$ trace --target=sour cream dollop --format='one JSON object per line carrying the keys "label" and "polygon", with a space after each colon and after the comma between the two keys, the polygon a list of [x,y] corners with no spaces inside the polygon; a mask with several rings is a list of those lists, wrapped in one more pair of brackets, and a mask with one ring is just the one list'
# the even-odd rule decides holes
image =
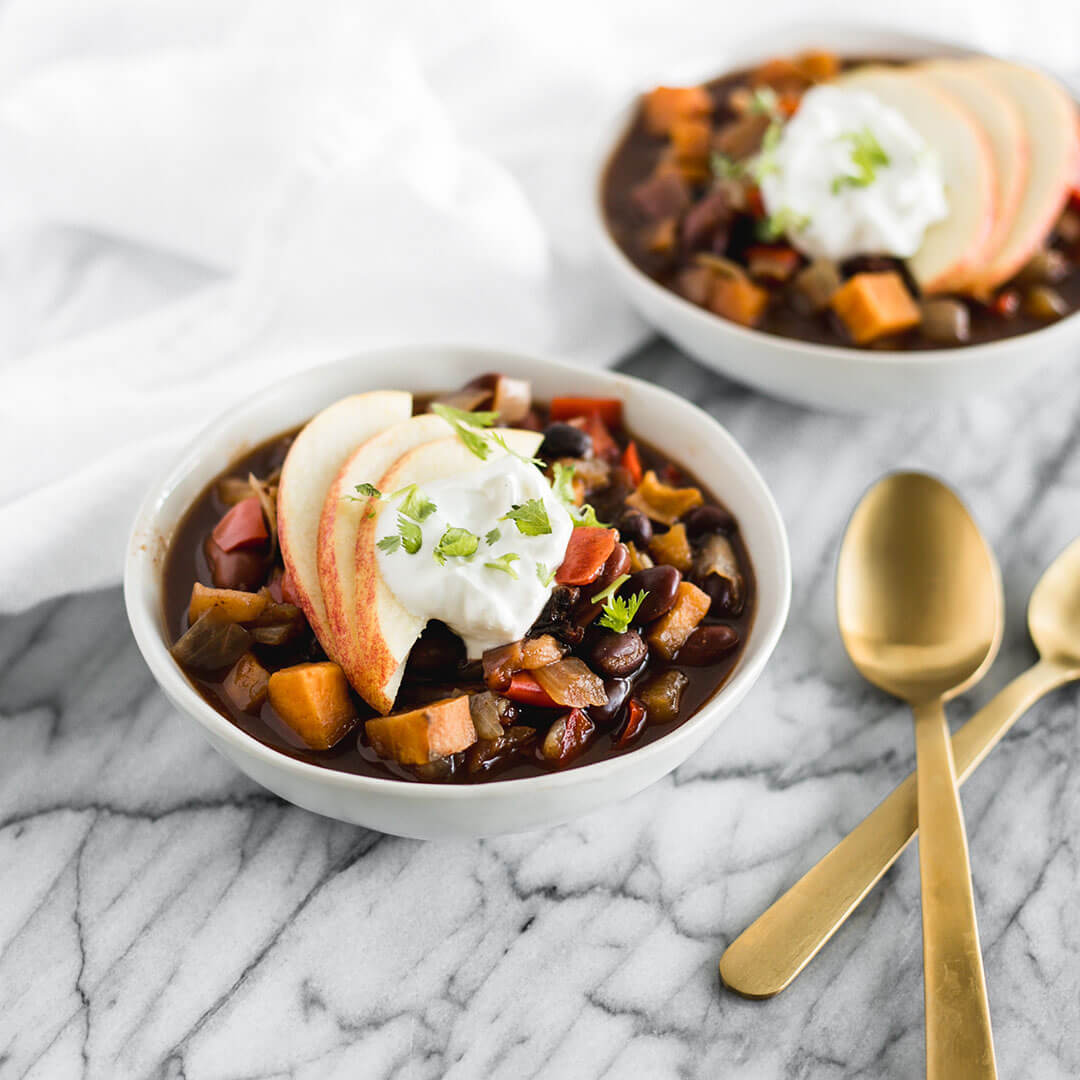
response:
{"label": "sour cream dollop", "polygon": [[[841,259],[864,253],[883,253],[906,259],[918,250],[928,226],[947,217],[948,207],[940,162],[923,138],[899,112],[865,91],[825,85],[810,89],[801,100],[797,113],[784,128],[775,148],[760,161],[760,185],[766,210],[773,219],[787,223],[787,236],[794,246],[811,258]],[[872,165],[872,180],[859,166],[855,149],[876,144],[888,161]]]}
{"label": "sour cream dollop", "polygon": [[[511,455],[490,460],[476,469],[421,486],[421,492],[437,507],[420,525],[422,546],[412,555],[399,546],[391,552],[376,548],[379,571],[403,607],[417,618],[441,620],[464,640],[470,660],[479,657],[485,649],[520,639],[539,616],[551,592],[554,572],[562,563],[573,528],[569,513],[538,468]],[[501,520],[515,505],[521,506],[533,500],[541,501],[551,532],[530,536],[520,531],[515,520]],[[475,553],[471,557],[448,556],[442,564],[434,555],[448,528],[464,529],[479,539]],[[378,516],[377,541],[396,535],[398,514],[396,499]],[[511,554],[519,558],[502,562],[512,573],[490,566]],[[494,529],[499,533],[490,544],[487,539]]]}

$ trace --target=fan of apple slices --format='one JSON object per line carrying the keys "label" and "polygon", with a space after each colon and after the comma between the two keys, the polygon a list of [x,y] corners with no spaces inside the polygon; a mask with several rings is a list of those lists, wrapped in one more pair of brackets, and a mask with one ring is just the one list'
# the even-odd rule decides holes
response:
{"label": "fan of apple slices", "polygon": [[[374,391],[343,398],[314,417],[295,438],[283,466],[277,499],[281,555],[312,629],[327,655],[341,666],[353,688],[374,708],[384,714],[391,711],[408,655],[424,628],[424,622],[405,610],[381,577],[375,553],[375,521],[369,500],[353,496],[358,484],[374,482],[381,490],[395,490],[412,483],[421,484],[481,467],[485,462],[467,449],[448,422],[433,414],[412,415],[412,394],[398,391]],[[491,459],[510,452],[531,458],[540,446],[542,435],[532,430],[497,428],[506,446],[492,446]]]}
{"label": "fan of apple slices", "polygon": [[943,168],[949,206],[948,217],[928,229],[918,252],[907,263],[923,294],[955,292],[984,296],[1012,277],[1044,242],[1076,182],[1080,152],[1075,104],[1058,84],[1039,72],[997,58],[938,59],[904,67],[867,66],[841,76],[839,82],[868,91],[901,113],[937,153]]}

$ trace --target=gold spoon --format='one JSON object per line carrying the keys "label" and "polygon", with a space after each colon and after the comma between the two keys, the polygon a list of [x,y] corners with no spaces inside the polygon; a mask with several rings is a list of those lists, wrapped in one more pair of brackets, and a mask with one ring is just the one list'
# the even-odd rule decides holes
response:
{"label": "gold spoon", "polygon": [[[916,783],[912,773],[867,817],[754,922],[726,949],[719,966],[725,985],[749,998],[769,998],[786,988],[833,935],[913,839],[918,829]],[[1041,659],[1014,679],[954,735],[952,745],[958,781],[965,781],[1029,707],[1058,687],[1080,679],[1080,537],[1059,555],[1034,587],[1028,606],[1028,629]]]}
{"label": "gold spoon", "polygon": [[923,935],[927,1076],[931,1080],[997,1076],[990,1020],[976,919],[966,838],[943,702],[973,684],[991,664],[1000,643],[1003,625],[1003,595],[995,559],[963,503],[940,481],[919,473],[896,473],[882,479],[867,492],[852,516],[840,551],[837,582],[837,609],[841,637],[855,666],[871,683],[911,704],[915,721]]}

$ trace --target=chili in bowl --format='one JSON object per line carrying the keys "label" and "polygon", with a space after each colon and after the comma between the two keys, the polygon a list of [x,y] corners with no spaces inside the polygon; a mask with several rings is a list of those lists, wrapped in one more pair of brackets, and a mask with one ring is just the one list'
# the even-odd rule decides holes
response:
{"label": "chili in bowl", "polygon": [[724,72],[703,82],[648,89],[630,109],[601,171],[597,195],[603,247],[633,300],[652,321],[699,358],[750,383],[807,403],[856,409],[910,405],[1004,385],[1080,332],[1080,153],[1077,106],[1060,82],[1032,68],[923,39],[874,31],[811,35],[803,31],[770,43],[769,53],[735,49]]}
{"label": "chili in bowl", "polygon": [[[789,570],[782,524],[760,478],[723,429],[686,402],[638,381],[604,373],[581,373],[551,362],[466,350],[415,349],[345,361],[271,387],[207,432],[143,508],[133,536],[125,581],[129,612],[141,649],[170,698],[201,723],[215,745],[255,779],[302,806],[386,831],[415,836],[476,835],[530,827],[574,816],[650,783],[695,750],[759,675],[786,617]],[[381,388],[379,372],[393,371],[407,390]]]}

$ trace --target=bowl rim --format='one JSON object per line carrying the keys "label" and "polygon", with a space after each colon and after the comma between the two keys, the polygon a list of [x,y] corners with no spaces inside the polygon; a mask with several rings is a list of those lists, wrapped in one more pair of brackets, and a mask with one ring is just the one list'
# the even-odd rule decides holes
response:
{"label": "bowl rim", "polygon": [[628,769],[639,769],[727,714],[726,705],[735,706],[758,679],[773,652],[786,623],[791,600],[791,559],[786,529],[772,493],[742,447],[723,425],[692,403],[669,390],[619,372],[589,370],[590,376],[604,378],[632,393],[659,396],[680,409],[696,411],[713,429],[711,434],[739,464],[762,511],[762,520],[776,545],[773,566],[763,566],[755,554],[755,575],[772,574],[777,593],[772,611],[756,609],[753,627],[757,653],[745,664],[741,658],[724,684],[688,719],[654,741],[624,754],[551,774],[465,784],[430,784],[344,772],[296,759],[267,745],[237,726],[206,701],[172,658],[166,643],[163,596],[163,573],[168,542],[155,522],[175,488],[197,469],[208,452],[201,444],[205,436],[215,431],[226,414],[235,422],[256,413],[266,400],[282,394],[292,385],[326,377],[349,365],[393,365],[394,356],[452,352],[475,358],[478,370],[497,370],[508,358],[574,377],[580,369],[562,361],[512,351],[451,343],[375,347],[274,380],[239,406],[217,416],[186,445],[176,459],[150,487],[137,512],[127,543],[123,584],[126,612],[139,650],[163,692],[179,710],[194,718],[212,737],[219,738],[244,755],[263,759],[269,767],[332,788],[422,801],[443,798],[467,802],[492,798],[501,792],[537,793],[603,780]]}
{"label": "bowl rim", "polygon": [[[927,367],[974,363],[980,358],[1038,339],[1041,345],[1074,328],[1080,308],[1048,325],[989,342],[962,346],[914,350],[861,348],[855,345],[833,345],[789,338],[752,327],[745,327],[703,309],[657,282],[639,268],[624,252],[609,229],[603,205],[604,184],[610,162],[628,130],[645,87],[638,88],[601,126],[602,138],[594,157],[589,200],[589,214],[602,250],[619,271],[630,276],[657,301],[665,304],[679,317],[687,318],[706,331],[717,328],[737,342],[765,344],[788,350],[807,359],[829,359],[881,368],[890,363]],[[824,35],[889,37],[899,47],[947,50],[953,55],[999,56],[948,37],[893,28],[872,22],[859,20],[846,22],[803,22],[786,27],[784,39],[806,37],[808,46]],[[727,45],[729,68],[703,76],[699,81],[707,81],[753,59],[763,39],[757,37]],[[1077,94],[1068,80],[1044,67],[1039,69],[1058,81],[1075,100]]]}

